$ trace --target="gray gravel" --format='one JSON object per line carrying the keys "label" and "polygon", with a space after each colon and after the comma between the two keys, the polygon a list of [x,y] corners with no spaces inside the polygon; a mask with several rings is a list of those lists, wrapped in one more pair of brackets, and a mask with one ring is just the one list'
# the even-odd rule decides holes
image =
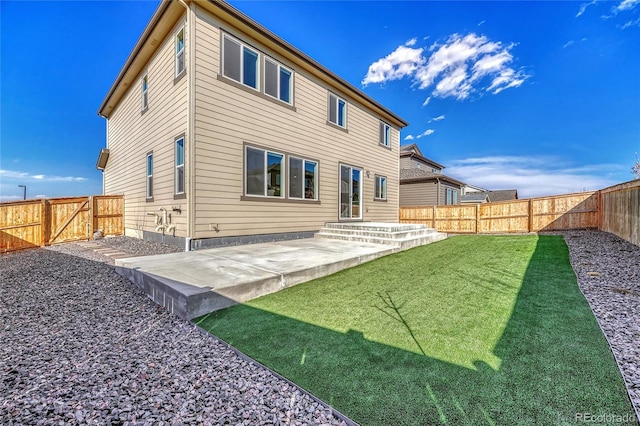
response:
{"label": "gray gravel", "polygon": [[[0,411],[0,424],[101,424],[152,425],[197,424],[292,424],[345,424],[331,409],[268,370],[244,358],[213,337],[202,333],[191,324],[174,316],[157,306],[106,263],[106,257],[76,244],[65,244],[46,249],[33,249],[0,256]],[[149,245],[133,241],[120,246],[129,248],[128,244]]]}
{"label": "gray gravel", "polygon": [[[291,384],[241,356],[213,337],[201,333],[191,324],[169,314],[152,302],[111,267],[112,259],[79,244],[66,244],[0,256],[0,412],[0,424],[213,424],[345,424],[330,409]],[[579,284],[612,348],[640,420],[640,248],[607,233],[592,231],[563,231]],[[109,246],[133,255],[156,254],[182,250],[176,247],[124,237],[100,239],[100,247]]]}
{"label": "gray gravel", "polygon": [[611,234],[597,231],[569,231],[562,233],[569,248],[572,266],[577,276],[579,285],[598,321],[611,347],[622,373],[639,421],[640,421],[640,248]]}

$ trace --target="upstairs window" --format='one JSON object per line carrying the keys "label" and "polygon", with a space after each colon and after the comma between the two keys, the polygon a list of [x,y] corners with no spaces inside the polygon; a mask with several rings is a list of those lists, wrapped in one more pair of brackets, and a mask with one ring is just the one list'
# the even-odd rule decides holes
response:
{"label": "upstairs window", "polygon": [[380,122],[380,139],[379,143],[384,146],[386,147],[390,147],[391,135],[391,129],[389,125],[381,121]]}
{"label": "upstairs window", "polygon": [[250,87],[258,90],[259,62],[259,56],[258,52],[225,34],[223,37],[223,75],[226,77]]}
{"label": "upstairs window", "polygon": [[383,176],[375,176],[375,193],[374,198],[378,200],[386,200],[387,198],[387,178]]}
{"label": "upstairs window", "polygon": [[153,152],[147,154],[146,161],[146,198],[153,198]]}
{"label": "upstairs window", "polygon": [[181,137],[176,140],[175,145],[175,195],[184,194],[185,190],[184,152],[184,137]]}
{"label": "upstairs window", "polygon": [[175,62],[175,73],[176,77],[180,75],[184,70],[185,68],[185,63],[184,40],[184,28],[182,28],[176,36],[175,45],[176,45]]}
{"label": "upstairs window", "polygon": [[148,77],[146,74],[142,79],[141,92],[142,90],[142,111],[145,111],[148,107]]}
{"label": "upstairs window", "polygon": [[446,191],[446,199],[445,201],[446,205],[457,205],[458,203],[458,191],[453,189],[447,188]]}
{"label": "upstairs window", "polygon": [[293,85],[292,72],[269,58],[265,58],[264,73],[265,78],[264,87],[265,94],[271,96],[289,104],[292,104],[292,89]]}
{"label": "upstairs window", "polygon": [[283,185],[284,177],[284,155],[279,153],[264,150],[247,146],[245,154],[245,187],[246,195],[284,198],[284,189]]}
{"label": "upstairs window", "polygon": [[346,128],[347,108],[347,102],[331,92],[329,95],[329,119],[328,121],[341,127]]}

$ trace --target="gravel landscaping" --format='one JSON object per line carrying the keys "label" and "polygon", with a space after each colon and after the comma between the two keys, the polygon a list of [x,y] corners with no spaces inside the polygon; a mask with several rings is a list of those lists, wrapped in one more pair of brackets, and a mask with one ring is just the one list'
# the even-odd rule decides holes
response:
{"label": "gravel landscaping", "polygon": [[[134,286],[113,271],[112,259],[79,244],[65,244],[43,249],[27,250],[0,256],[0,424],[226,424],[345,424],[345,420],[327,406],[285,380],[247,359],[213,337],[202,333],[193,325],[170,314],[156,305]],[[612,348],[630,393],[636,412],[640,414],[640,248],[607,233],[591,231],[564,232],[579,284]],[[100,245],[107,245],[133,255],[153,254],[182,251],[176,247],[123,237],[100,240]]]}
{"label": "gravel landscaping", "polygon": [[[0,420],[1,425],[44,424],[124,424],[128,425],[209,424],[325,424],[338,425],[346,423],[329,408],[290,383],[240,355],[213,337],[157,306],[125,279],[116,274],[107,257],[76,244],[65,244],[45,249],[27,250],[0,256]],[[120,244],[119,248],[146,253],[163,248],[154,243],[133,240]]]}
{"label": "gravel landscaping", "polygon": [[570,251],[571,262],[578,279],[579,286],[589,303],[611,347],[626,384],[639,421],[640,419],[640,248],[611,234],[597,231],[569,231],[563,233]]}

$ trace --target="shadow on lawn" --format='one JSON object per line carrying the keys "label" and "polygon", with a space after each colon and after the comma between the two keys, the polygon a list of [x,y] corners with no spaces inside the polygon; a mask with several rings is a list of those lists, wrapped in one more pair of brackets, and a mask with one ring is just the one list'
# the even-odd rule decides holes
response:
{"label": "shadow on lawn", "polygon": [[[199,325],[308,390],[354,420],[364,425],[441,424],[484,424],[493,425],[516,424],[573,424],[581,413],[635,417],[614,360],[568,265],[568,251],[561,237],[539,236],[536,248],[530,261],[511,316],[493,353],[502,361],[497,371],[482,361],[476,361],[475,370],[365,339],[359,331],[340,333],[242,304],[210,315]],[[398,322],[398,333],[409,333],[410,320],[402,316],[391,298],[380,294],[384,307],[377,307]],[[250,325],[250,332],[239,335],[236,324]],[[550,286],[548,276],[555,277]]]}

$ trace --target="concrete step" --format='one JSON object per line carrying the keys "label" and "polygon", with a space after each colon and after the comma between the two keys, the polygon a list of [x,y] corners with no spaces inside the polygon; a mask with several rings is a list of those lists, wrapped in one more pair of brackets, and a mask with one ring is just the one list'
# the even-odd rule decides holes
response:
{"label": "concrete step", "polygon": [[401,250],[404,250],[418,246],[423,245],[442,240],[447,238],[446,234],[436,232],[421,236],[405,238],[393,238],[375,237],[356,235],[349,235],[326,232],[322,232],[317,234],[316,233],[316,238],[324,238],[367,243],[376,244],[392,245],[397,247]]}
{"label": "concrete step", "polygon": [[339,228],[323,227],[316,235],[325,233],[332,234],[361,236],[365,236],[375,238],[383,238],[400,239],[426,236],[438,232],[433,229],[429,228],[392,231],[379,231],[360,229],[349,229]]}
{"label": "concrete step", "polygon": [[407,224],[391,223],[369,222],[359,222],[355,223],[326,223],[324,227],[315,235],[316,238],[337,239],[347,241],[352,241],[379,244],[392,245],[402,250],[426,244],[445,239],[447,235],[421,224]]}

